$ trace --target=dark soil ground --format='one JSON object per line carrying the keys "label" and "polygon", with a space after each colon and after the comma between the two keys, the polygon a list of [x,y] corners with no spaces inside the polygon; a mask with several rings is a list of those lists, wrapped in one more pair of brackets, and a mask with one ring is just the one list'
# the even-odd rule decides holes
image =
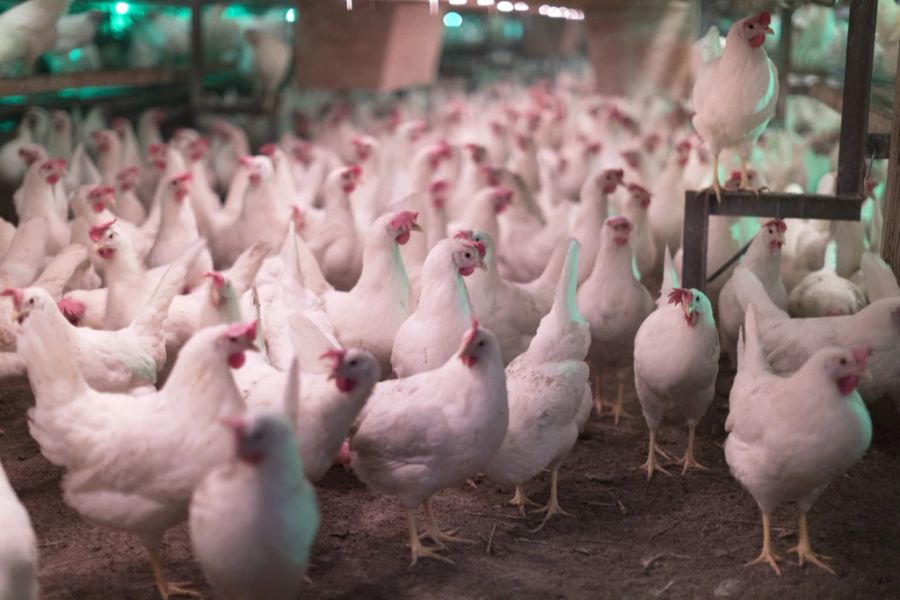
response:
{"label": "dark soil ground", "polygon": [[[712,470],[656,477],[649,483],[634,467],[646,458],[646,430],[642,420],[629,420],[617,427],[608,420],[592,419],[560,474],[560,503],[577,518],[556,517],[538,534],[527,531],[540,522],[536,514],[523,522],[506,502],[512,493],[487,481],[442,492],[435,500],[435,511],[444,528],[459,528],[460,535],[477,541],[477,545],[454,545],[448,553],[455,565],[423,560],[409,571],[409,553],[405,545],[405,521],[396,502],[367,491],[350,473],[334,468],[319,485],[319,496],[323,520],[303,598],[328,598],[896,598],[900,596],[900,444],[896,431],[877,430],[875,442],[860,464],[833,483],[809,514],[813,548],[832,557],[836,576],[814,567],[798,568],[795,556],[787,555],[780,578],[767,566],[742,566],[760,552],[761,528],[755,503],[730,477],[721,447],[726,400],[719,397],[700,427],[698,459]],[[13,486],[30,513],[40,542],[42,597],[58,599],[156,599],[150,570],[140,543],[127,535],[105,530],[86,522],[63,503],[60,491],[61,471],[44,460],[27,431],[25,414],[32,401],[26,382],[3,384],[0,390],[0,456]],[[163,556],[171,579],[193,581],[206,598],[212,596],[192,555],[185,525],[167,533]],[[796,541],[796,512],[786,505],[774,517],[776,551],[783,555]],[[687,435],[681,428],[668,428],[660,435],[663,448],[681,454]],[[549,476],[527,486],[534,500],[545,501]]]}

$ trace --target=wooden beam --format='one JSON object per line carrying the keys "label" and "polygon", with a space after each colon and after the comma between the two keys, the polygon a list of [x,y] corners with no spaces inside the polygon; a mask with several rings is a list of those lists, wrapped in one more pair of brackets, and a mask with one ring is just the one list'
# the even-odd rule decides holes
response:
{"label": "wooden beam", "polygon": [[873,0],[851,0],[849,18],[842,105],[841,133],[840,140],[836,190],[839,195],[863,194],[865,174],[865,148],[868,124],[871,82],[873,65],[877,3]]}
{"label": "wooden beam", "polygon": [[764,193],[756,194],[749,191],[723,191],[721,203],[717,202],[712,192],[687,191],[685,197],[685,213],[683,237],[682,279],[685,287],[704,290],[706,286],[706,272],[709,216],[744,216],[859,221],[863,197],[855,195],[840,195],[836,196],[808,194]]}
{"label": "wooden beam", "polygon": [[184,80],[188,74],[184,69],[149,68],[143,69],[71,73],[33,76],[25,78],[0,80],[0,96],[30,95],[45,92],[56,92],[63,89],[105,86],[146,86],[172,84]]}
{"label": "wooden beam", "polygon": [[792,72],[791,63],[793,28],[792,18],[795,11],[791,8],[783,6],[780,10],[781,31],[778,49],[776,59],[779,72],[779,90],[786,90],[780,93],[777,102],[776,118],[779,122],[783,122],[786,114],[786,103],[788,95],[786,92],[788,88],[788,76]]}
{"label": "wooden beam", "polygon": [[887,183],[884,195],[884,216],[881,253],[886,262],[891,265],[895,275],[900,279],[900,111],[900,67],[900,62],[898,62],[898,76],[895,82],[894,119],[892,129]]}

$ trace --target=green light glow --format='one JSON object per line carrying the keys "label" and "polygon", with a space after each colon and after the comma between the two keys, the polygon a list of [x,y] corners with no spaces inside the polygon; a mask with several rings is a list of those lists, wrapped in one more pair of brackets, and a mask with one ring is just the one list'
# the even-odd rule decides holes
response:
{"label": "green light glow", "polygon": [[128,13],[130,9],[129,3],[124,2],[117,2],[115,5],[115,12],[120,15],[124,15]]}
{"label": "green light glow", "polygon": [[449,12],[444,15],[443,19],[443,23],[445,27],[450,28],[456,28],[462,25],[463,20],[460,14],[456,12]]}
{"label": "green light glow", "polygon": [[523,38],[524,31],[522,23],[516,20],[508,20],[503,23],[501,32],[504,38],[513,40],[517,40]]}
{"label": "green light glow", "polygon": [[77,61],[81,55],[82,54],[82,50],[80,48],[76,48],[71,50],[68,54],[68,59],[72,61]]}
{"label": "green light glow", "polygon": [[286,16],[285,17],[286,21],[292,23],[296,21],[296,11],[293,7],[286,12]]}

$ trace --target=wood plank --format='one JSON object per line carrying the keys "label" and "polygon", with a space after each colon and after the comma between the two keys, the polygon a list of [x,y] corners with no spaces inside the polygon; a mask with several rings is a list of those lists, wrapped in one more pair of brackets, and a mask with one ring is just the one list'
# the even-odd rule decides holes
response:
{"label": "wood plank", "polygon": [[150,68],[148,69],[120,70],[115,71],[42,75],[18,79],[0,79],[0,96],[26,95],[44,92],[54,92],[64,89],[103,86],[146,86],[172,84],[183,81],[188,77],[188,69]]}
{"label": "wood plank", "polygon": [[[837,220],[859,220],[862,201],[861,196],[845,195],[833,196],[829,195],[762,192],[757,195],[750,191],[723,191],[721,203],[713,201],[709,203],[709,215],[744,216]],[[689,191],[686,194],[686,208],[693,202],[705,201],[703,197],[715,197],[713,193]]]}
{"label": "wood plank", "polygon": [[707,274],[706,270],[707,262],[710,195],[689,192],[686,196],[683,232],[682,283],[684,287],[705,290]]}

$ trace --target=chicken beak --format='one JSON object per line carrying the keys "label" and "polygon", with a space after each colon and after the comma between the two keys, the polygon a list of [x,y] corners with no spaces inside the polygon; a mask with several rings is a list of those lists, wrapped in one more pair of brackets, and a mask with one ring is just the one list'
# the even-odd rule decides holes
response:
{"label": "chicken beak", "polygon": [[860,379],[864,381],[870,381],[874,378],[873,377],[870,370],[867,367],[859,376]]}
{"label": "chicken beak", "polygon": [[764,31],[765,31],[766,34],[774,34],[774,30],[771,27],[767,26],[766,26]]}
{"label": "chicken beak", "polygon": [[421,226],[417,223],[413,222],[410,228],[411,231],[422,232],[423,230]]}
{"label": "chicken beak", "polygon": [[477,268],[481,270],[486,271],[489,269],[483,259],[478,261]]}

